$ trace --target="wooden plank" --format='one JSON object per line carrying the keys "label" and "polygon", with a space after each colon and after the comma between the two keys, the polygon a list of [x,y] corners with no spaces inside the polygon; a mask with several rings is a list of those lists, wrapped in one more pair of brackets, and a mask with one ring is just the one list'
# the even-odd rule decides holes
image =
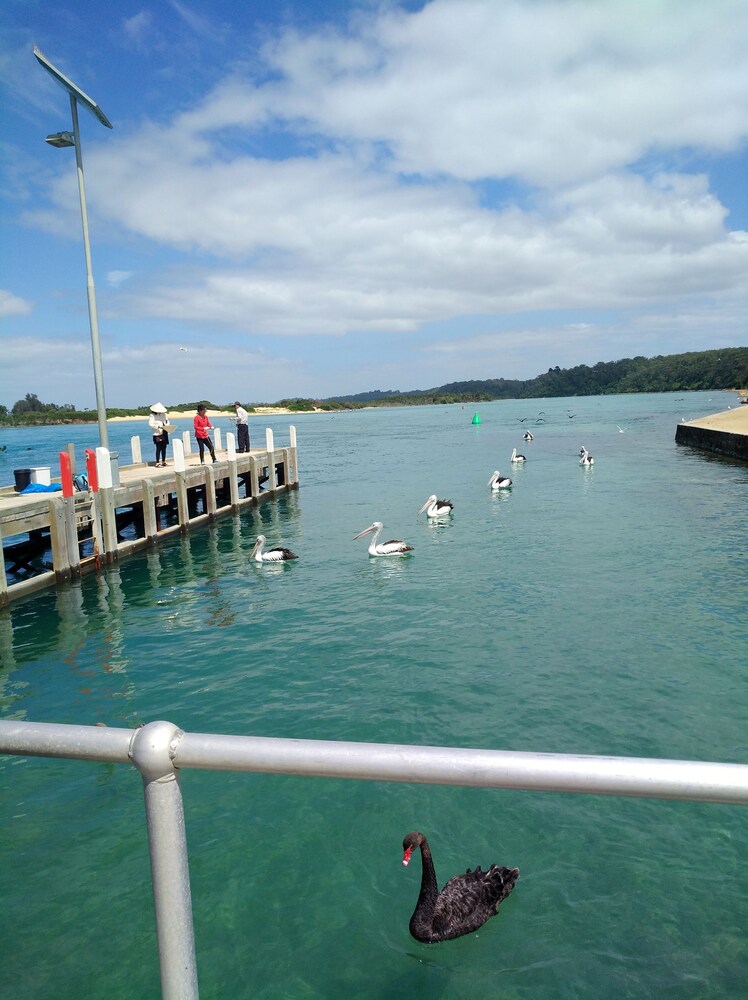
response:
{"label": "wooden plank", "polygon": [[63,504],[63,498],[48,499],[50,523],[50,530],[53,564],[56,582],[66,582],[71,578],[68,550],[65,511]]}
{"label": "wooden plank", "polygon": [[175,472],[175,490],[177,498],[178,519],[181,530],[186,532],[189,528],[189,513],[187,495],[187,488],[185,480],[185,473],[179,472]]}
{"label": "wooden plank", "polygon": [[5,607],[9,602],[7,578],[5,568],[5,559],[2,550],[2,522],[0,522],[0,607]]}
{"label": "wooden plank", "polygon": [[80,572],[80,551],[78,539],[78,517],[76,511],[76,500],[74,496],[63,498],[62,502],[64,514],[66,544],[70,569],[73,576],[78,576]]}
{"label": "wooden plank", "polygon": [[213,519],[216,515],[217,506],[216,497],[216,475],[214,466],[206,464],[204,467],[204,480],[206,503],[205,512]]}
{"label": "wooden plank", "polygon": [[101,514],[103,543],[103,552],[106,562],[116,561],[118,544],[117,538],[114,496],[115,490],[111,486],[99,490],[99,501]]}
{"label": "wooden plank", "polygon": [[231,507],[233,511],[237,511],[239,504],[238,477],[237,468],[237,462],[235,457],[229,460],[229,476],[230,498]]}
{"label": "wooden plank", "polygon": [[152,542],[155,542],[158,531],[158,527],[155,509],[155,499],[153,482],[149,479],[142,480],[142,500],[145,537]]}
{"label": "wooden plank", "polygon": [[260,491],[259,482],[260,462],[257,456],[252,455],[250,461],[250,485],[252,498],[256,501],[259,497]]}

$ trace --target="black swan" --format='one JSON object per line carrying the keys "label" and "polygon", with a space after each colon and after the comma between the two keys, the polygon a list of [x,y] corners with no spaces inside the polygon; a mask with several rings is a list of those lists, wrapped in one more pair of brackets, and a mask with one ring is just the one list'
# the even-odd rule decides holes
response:
{"label": "black swan", "polygon": [[439,894],[431,852],[426,838],[421,832],[411,832],[403,840],[403,865],[407,866],[414,850],[420,846],[422,861],[422,877],[420,894],[409,924],[410,933],[416,940],[426,943],[434,943],[455,938],[475,931],[498,912],[499,905],[511,892],[519,875],[519,869],[492,865],[485,873],[478,867],[450,879]]}

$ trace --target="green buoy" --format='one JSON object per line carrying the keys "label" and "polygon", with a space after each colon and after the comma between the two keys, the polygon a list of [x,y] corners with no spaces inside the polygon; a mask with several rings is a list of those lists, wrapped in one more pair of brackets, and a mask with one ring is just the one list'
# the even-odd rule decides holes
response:
{"label": "green buoy", "polygon": [[473,416],[471,423],[474,425],[478,425],[481,423],[481,419],[477,411],[476,411]]}

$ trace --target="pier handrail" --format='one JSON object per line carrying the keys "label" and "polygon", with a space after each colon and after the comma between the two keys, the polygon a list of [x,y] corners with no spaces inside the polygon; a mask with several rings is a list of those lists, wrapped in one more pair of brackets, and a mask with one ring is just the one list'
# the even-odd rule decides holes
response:
{"label": "pier handrail", "polygon": [[197,1000],[198,991],[183,805],[178,770],[191,768],[368,780],[673,799],[748,805],[748,765],[713,762],[521,752],[478,749],[256,737],[185,732],[170,722],[153,722],[135,730],[101,727],[0,720],[0,753],[135,764],[143,778],[148,829],[163,1000]]}

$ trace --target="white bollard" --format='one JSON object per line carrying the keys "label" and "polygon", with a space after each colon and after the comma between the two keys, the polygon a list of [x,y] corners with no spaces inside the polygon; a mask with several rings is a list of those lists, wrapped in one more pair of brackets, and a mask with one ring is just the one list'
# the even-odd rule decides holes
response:
{"label": "white bollard", "polygon": [[297,446],[296,432],[296,428],[294,425],[290,425],[290,446],[295,449]]}
{"label": "white bollard", "polygon": [[191,448],[190,433],[188,430],[182,432],[182,439],[183,455],[191,455]]}
{"label": "white bollard", "polygon": [[270,452],[274,451],[274,443],[273,432],[271,428],[266,428],[266,451]]}
{"label": "white bollard", "polygon": [[222,450],[221,437],[221,428],[213,428],[214,432],[214,446],[216,451]]}
{"label": "white bollard", "polygon": [[131,446],[132,460],[133,464],[142,464],[142,457],[140,435],[131,436]]}
{"label": "white bollard", "polygon": [[110,454],[109,449],[102,447],[96,447],[96,460],[98,481],[99,489],[106,488],[113,488]]}
{"label": "white bollard", "polygon": [[175,472],[185,473],[185,452],[182,442],[177,439],[174,440],[172,445],[174,458],[174,468]]}
{"label": "white bollard", "polygon": [[226,439],[226,448],[228,455],[228,461],[236,461],[235,435],[231,432],[227,432]]}

